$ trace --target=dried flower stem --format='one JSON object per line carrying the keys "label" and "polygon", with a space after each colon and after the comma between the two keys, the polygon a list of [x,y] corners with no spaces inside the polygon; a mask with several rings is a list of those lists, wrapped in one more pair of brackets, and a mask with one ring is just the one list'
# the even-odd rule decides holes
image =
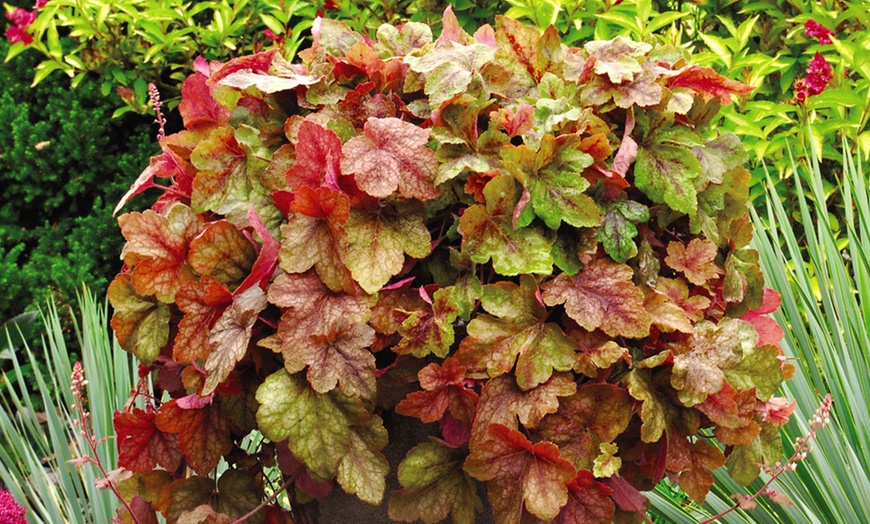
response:
{"label": "dried flower stem", "polygon": [[798,462],[803,461],[812,450],[809,441],[816,436],[818,430],[826,426],[830,421],[830,413],[832,406],[832,395],[827,394],[816,412],[810,420],[810,430],[806,437],[797,437],[795,441],[795,450],[791,457],[783,464],[778,462],[773,468],[765,467],[766,472],[770,475],[770,479],[757,491],[751,495],[736,495],[737,501],[734,505],[714,516],[698,524],[710,524],[741,507],[746,508],[754,507],[754,500],[761,496],[775,497],[779,494],[774,490],[769,489],[770,485],[781,475],[787,471],[794,471],[797,467]]}
{"label": "dried flower stem", "polygon": [[128,512],[135,524],[141,524],[129,504],[122,496],[116,484],[112,479],[102,463],[96,446],[102,441],[90,432],[91,414],[83,408],[83,392],[88,383],[85,379],[82,364],[77,361],[74,365],[71,376],[72,392],[75,399],[75,405],[71,408],[80,416],[72,422],[80,428],[80,434],[87,442],[91,453],[83,458],[77,465],[88,463],[94,464],[99,470],[107,485]]}

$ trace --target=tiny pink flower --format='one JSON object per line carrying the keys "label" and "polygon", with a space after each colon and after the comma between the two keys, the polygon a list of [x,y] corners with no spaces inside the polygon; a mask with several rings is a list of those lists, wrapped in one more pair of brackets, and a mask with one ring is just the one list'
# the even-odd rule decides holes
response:
{"label": "tiny pink flower", "polygon": [[806,36],[814,37],[818,39],[820,44],[825,45],[831,43],[831,37],[834,33],[811,18],[804,24]]}
{"label": "tiny pink flower", "polygon": [[45,6],[48,2],[48,0],[37,0],[35,6],[34,4],[34,9],[40,9]]}
{"label": "tiny pink flower", "polygon": [[807,84],[810,89],[810,94],[818,94],[822,92],[833,77],[831,66],[821,54],[817,53],[811,61],[807,70]]}

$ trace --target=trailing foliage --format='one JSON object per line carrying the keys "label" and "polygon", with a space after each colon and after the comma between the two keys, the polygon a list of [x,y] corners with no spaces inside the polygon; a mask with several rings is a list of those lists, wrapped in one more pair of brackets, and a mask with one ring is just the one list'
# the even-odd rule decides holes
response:
{"label": "trailing foliage", "polygon": [[[438,39],[425,24],[383,25],[374,42],[334,21],[317,19],[313,44],[294,65],[274,50],[221,63],[199,59],[182,89],[185,130],[167,137],[127,196],[161,185],[163,193],[152,210],[120,216],[125,268],[108,287],[119,344],[140,359],[170,399],[116,415],[120,465],[136,473],[128,485],[141,497],[132,517],[143,523],[159,511],[171,523],[238,517],[266,505],[252,520],[273,519],[287,511],[265,495],[261,471],[278,461],[296,523],[310,520],[301,502],[325,496],[335,486],[373,505],[387,499],[394,520],[472,522],[481,507],[474,481],[486,483],[487,503],[497,522],[543,521],[576,522],[581,514],[599,523],[645,511],[643,491],[670,474],[694,500],[704,501],[716,469],[726,464],[732,478],[746,484],[783,454],[778,428],[788,418],[767,416],[781,402],[772,396],[794,368],[784,363],[770,319],[776,294],[765,292],[746,209],[749,177],[740,140],[709,127],[721,105],[752,88],[691,64],[683,50],[617,38],[566,48],[552,27],[542,32],[505,17],[468,35],[448,9]],[[402,490],[386,494],[385,478],[392,467],[382,452],[391,439],[383,420],[396,414],[428,424],[434,438],[419,441],[397,467]],[[251,454],[239,452],[238,442],[255,429],[272,441]]]}
{"label": "trailing foliage", "polygon": [[[130,115],[123,119],[109,120],[117,100],[103,98],[94,82],[86,81],[75,91],[69,91],[69,82],[59,77],[48,80],[33,89],[29,85],[37,56],[30,54],[0,66],[0,80],[4,87],[0,99],[0,118],[4,123],[4,131],[0,135],[0,283],[5,293],[0,309],[0,320],[7,320],[53,293],[61,304],[70,304],[82,282],[102,293],[120,266],[116,255],[123,241],[117,234],[111,214],[112,207],[124,193],[130,173],[136,173],[155,149],[150,133],[150,120]],[[0,53],[8,45],[0,41]]]}

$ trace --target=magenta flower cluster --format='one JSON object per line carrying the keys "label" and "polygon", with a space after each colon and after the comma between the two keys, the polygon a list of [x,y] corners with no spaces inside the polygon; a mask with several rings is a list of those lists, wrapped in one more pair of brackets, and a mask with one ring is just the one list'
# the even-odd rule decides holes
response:
{"label": "magenta flower cluster", "polygon": [[18,42],[22,42],[26,45],[30,45],[34,40],[27,30],[37,17],[37,11],[46,4],[49,0],[37,0],[33,11],[18,7],[12,9],[6,12],[6,18],[14,24],[8,27],[5,34],[7,39],[13,44]]}
{"label": "magenta flower cluster", "polygon": [[[796,102],[802,103],[810,96],[816,95],[824,91],[829,83],[833,78],[833,74],[831,66],[823,56],[817,52],[811,61],[807,70],[806,77],[795,81],[794,86]],[[811,18],[804,24],[805,36],[816,37],[821,45],[831,44],[831,38],[834,33]]]}
{"label": "magenta flower cluster", "polygon": [[803,102],[807,97],[821,93],[832,79],[833,75],[831,66],[821,54],[816,53],[807,70],[806,78],[797,80],[794,85],[796,98],[799,102]]}
{"label": "magenta flower cluster", "polygon": [[26,524],[25,514],[26,510],[20,506],[11,493],[1,490],[0,491],[0,524]]}
{"label": "magenta flower cluster", "polygon": [[809,37],[816,37],[821,45],[826,45],[831,43],[831,37],[834,33],[811,18],[804,25],[805,31],[805,35]]}

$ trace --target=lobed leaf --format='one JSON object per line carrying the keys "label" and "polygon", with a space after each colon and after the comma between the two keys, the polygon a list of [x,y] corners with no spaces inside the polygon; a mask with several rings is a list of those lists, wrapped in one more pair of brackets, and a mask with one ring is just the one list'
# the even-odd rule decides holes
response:
{"label": "lobed leaf", "polygon": [[600,329],[610,336],[620,336],[639,338],[647,336],[652,321],[649,314],[643,306],[643,292],[632,283],[633,271],[627,266],[613,263],[604,259],[599,259],[589,264],[579,273],[573,277],[563,273],[542,285],[544,302],[549,306],[565,304],[566,313],[581,326],[590,331]]}

